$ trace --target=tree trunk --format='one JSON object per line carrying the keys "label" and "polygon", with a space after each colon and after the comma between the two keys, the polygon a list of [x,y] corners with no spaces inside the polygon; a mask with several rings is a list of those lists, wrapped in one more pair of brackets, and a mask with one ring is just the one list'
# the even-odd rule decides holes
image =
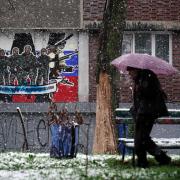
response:
{"label": "tree trunk", "polygon": [[125,24],[125,18],[126,0],[106,0],[103,22],[103,28],[100,35],[100,45],[98,58],[97,65],[97,80],[96,113],[96,121],[95,134],[93,148],[93,153],[109,153],[114,154],[117,150],[117,145],[115,129],[114,121],[113,121],[115,109],[118,105],[117,86],[117,82],[115,81],[116,77],[116,69],[110,66],[110,62],[121,54],[121,47],[123,35]]}
{"label": "tree trunk", "polygon": [[101,72],[99,76],[99,83],[97,87],[97,98],[96,113],[96,117],[97,123],[96,121],[95,137],[94,141],[95,141],[93,148],[93,152],[96,153],[115,153],[117,145],[116,144],[116,140],[114,131],[114,127],[112,124],[112,120],[111,101],[111,95],[112,93],[109,76],[107,73],[103,72]]}

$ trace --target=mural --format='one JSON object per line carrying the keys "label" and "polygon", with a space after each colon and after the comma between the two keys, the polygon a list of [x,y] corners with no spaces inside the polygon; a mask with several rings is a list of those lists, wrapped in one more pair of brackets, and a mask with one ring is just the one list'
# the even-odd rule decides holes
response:
{"label": "mural", "polygon": [[[74,102],[78,101],[78,53],[77,46],[78,42],[77,35],[72,34],[60,33],[49,33],[45,35],[43,33],[37,34],[37,33],[33,36],[29,33],[15,33],[14,36],[12,45],[10,50],[2,47],[3,45],[1,45],[0,54],[0,100],[6,102],[46,102],[50,101],[59,102]],[[44,36],[46,40],[46,44],[43,40]]]}

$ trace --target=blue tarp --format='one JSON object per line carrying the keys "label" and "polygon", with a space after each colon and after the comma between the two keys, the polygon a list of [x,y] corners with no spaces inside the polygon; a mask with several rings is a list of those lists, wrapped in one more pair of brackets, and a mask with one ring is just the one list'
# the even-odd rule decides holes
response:
{"label": "blue tarp", "polygon": [[52,124],[50,127],[51,131],[51,142],[50,153],[50,157],[60,158],[63,157],[75,157],[77,152],[78,138],[78,130],[79,130],[78,126],[69,126],[56,124]]}
{"label": "blue tarp", "polygon": [[[125,124],[118,124],[116,125],[118,132],[118,138],[128,137],[128,126]],[[123,150],[124,146],[122,142],[119,142],[118,145],[118,149],[119,153],[123,153]],[[125,152],[128,153],[126,148]]]}

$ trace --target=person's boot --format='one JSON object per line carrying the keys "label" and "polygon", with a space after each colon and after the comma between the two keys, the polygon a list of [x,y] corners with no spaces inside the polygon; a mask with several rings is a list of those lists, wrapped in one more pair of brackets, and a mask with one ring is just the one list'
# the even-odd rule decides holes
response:
{"label": "person's boot", "polygon": [[148,162],[146,158],[138,158],[137,161],[137,167],[142,168],[148,168],[149,166],[148,167]]}
{"label": "person's boot", "polygon": [[148,162],[138,162],[137,165],[137,167],[142,168],[148,168],[149,167]]}
{"label": "person's boot", "polygon": [[161,165],[166,165],[170,164],[171,160],[172,159],[168,156],[167,155],[165,152],[161,151],[158,155],[155,156],[155,158],[159,163]]}

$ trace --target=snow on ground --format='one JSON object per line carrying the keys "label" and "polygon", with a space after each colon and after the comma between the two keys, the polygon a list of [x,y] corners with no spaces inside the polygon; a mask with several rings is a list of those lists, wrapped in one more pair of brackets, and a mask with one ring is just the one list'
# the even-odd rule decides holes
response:
{"label": "snow on ground", "polygon": [[[130,166],[128,168],[126,164],[130,159],[130,156],[126,156],[126,160],[124,164],[121,162],[120,164],[121,156],[117,155],[98,155],[88,156],[88,166],[86,166],[87,160],[87,156],[80,154],[77,155],[77,158],[69,159],[53,159],[49,157],[49,154],[41,153],[42,154],[27,153],[8,152],[4,153],[0,153],[0,180],[50,180],[71,179],[75,180],[82,179],[87,179],[87,177],[94,179],[119,179],[123,178],[126,179],[151,179],[153,175],[154,179],[162,179],[167,176],[167,173],[163,172],[154,171],[154,169],[141,169],[137,168],[135,169]],[[168,175],[172,177],[176,177],[179,172],[175,170]],[[172,156],[173,160],[180,160],[180,156]],[[110,165],[112,163],[119,163],[118,166],[116,165],[115,167]],[[86,173],[87,171],[87,175],[86,177]],[[110,162],[110,164],[107,163]]]}

